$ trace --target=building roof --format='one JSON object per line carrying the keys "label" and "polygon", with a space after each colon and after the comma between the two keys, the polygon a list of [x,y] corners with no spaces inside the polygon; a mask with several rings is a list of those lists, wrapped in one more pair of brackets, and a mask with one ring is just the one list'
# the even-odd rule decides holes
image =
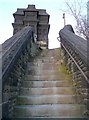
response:
{"label": "building roof", "polygon": [[36,9],[39,11],[39,15],[48,15],[49,17],[49,15],[46,11],[46,9]]}
{"label": "building roof", "polygon": [[24,8],[17,8],[17,11],[12,15],[24,15],[24,12],[22,12],[26,9]]}
{"label": "building roof", "polygon": [[36,11],[37,13],[37,8],[36,10],[35,5],[28,5],[28,7],[23,11],[29,11],[27,12],[31,11],[29,12],[34,11],[32,12]]}
{"label": "building roof", "polygon": [[46,11],[46,9],[37,9],[36,10],[35,5],[28,5],[28,7],[26,8],[17,8],[17,10],[13,15],[13,16],[18,15],[24,15],[24,12],[38,12],[39,15],[45,15],[49,16],[49,15]]}
{"label": "building roof", "polygon": [[28,5],[27,9],[32,10],[36,10],[35,5],[31,4],[33,5]]}

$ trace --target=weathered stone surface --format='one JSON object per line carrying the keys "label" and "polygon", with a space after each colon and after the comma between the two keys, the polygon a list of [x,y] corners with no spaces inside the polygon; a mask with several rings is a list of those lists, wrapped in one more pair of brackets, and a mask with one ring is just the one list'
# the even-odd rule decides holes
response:
{"label": "weathered stone surface", "polygon": [[81,101],[88,105],[87,106],[88,111],[85,113],[89,114],[89,107],[88,103],[89,99],[88,97],[89,93],[88,90],[89,92],[89,74],[88,76],[89,68],[89,64],[88,60],[89,62],[88,50],[89,46],[88,48],[88,41],[74,34],[74,33],[73,29],[71,25],[67,25],[59,32],[62,48],[64,61],[66,66],[67,66],[68,72],[72,74],[71,75],[73,80],[74,87],[75,86],[77,87],[76,92],[81,95]]}
{"label": "weathered stone surface", "polygon": [[41,116],[39,117],[45,117],[43,118],[48,117],[54,117],[54,118],[56,117],[61,118],[61,117],[65,118],[69,117],[68,118],[74,117],[76,118],[81,117],[79,118],[83,117],[83,114],[86,109],[86,107],[82,105],[74,104],[51,104],[47,105],[34,105],[36,106],[32,105],[28,105],[16,106],[15,108],[15,112],[16,110],[15,116],[18,116],[18,118],[21,117],[34,117],[32,116],[37,117]]}
{"label": "weathered stone surface", "polygon": [[53,87],[53,86],[57,87],[61,87],[61,86],[65,87],[69,87],[70,86],[71,87],[72,86],[72,82],[71,81],[63,80],[42,80],[44,81],[40,80],[31,80],[33,81],[29,80],[30,81],[23,81],[24,88],[25,87],[29,87],[27,88],[31,87],[35,88],[33,87],[39,87],[37,88],[42,87],[42,88],[47,87]]}
{"label": "weathered stone surface", "polygon": [[68,94],[70,95],[65,95],[61,94],[63,95],[59,94],[61,95],[57,94],[51,94],[53,95],[49,94],[51,95],[37,95],[33,96],[35,95],[29,96],[24,96],[26,95],[22,96],[19,96],[17,99],[17,104],[20,105],[24,105],[22,104],[27,105],[34,105],[32,104],[37,105],[38,103],[38,105],[42,104],[40,105],[45,104],[73,104],[78,103],[76,104],[81,103],[80,96],[78,95],[79,96],[75,95]]}
{"label": "weathered stone surface", "polygon": [[[25,78],[22,83],[21,90],[20,88],[20,93],[17,99],[17,104],[15,107],[14,116],[12,117],[22,118],[20,117],[25,117],[29,118],[32,117],[32,118],[37,117],[40,119],[42,116],[43,118],[47,117],[62,118],[60,117],[67,118],[75,118],[80,117],[78,118],[85,117],[84,114],[86,110],[86,105],[83,104],[81,100],[81,96],[78,94],[76,94],[76,88],[73,84],[71,79],[64,69],[62,68],[60,56],[58,60],[57,54],[58,55],[56,50],[48,50],[48,52],[46,52],[46,54],[41,57],[35,59],[33,62],[29,63],[28,62],[28,66]],[[62,71],[60,70],[59,69],[59,68],[63,70]],[[62,64],[64,64],[63,62]]]}
{"label": "weathered stone surface", "polygon": [[[45,9],[37,9],[36,10],[35,5],[28,5],[28,7],[23,9],[19,9],[21,8],[17,9],[17,11],[13,14],[14,18],[14,21],[16,22],[12,23],[14,31],[13,34],[14,34],[20,30],[24,27],[26,26],[30,26],[33,27],[34,34],[37,35],[37,41],[41,41],[45,43],[45,46],[42,42],[40,45],[42,45],[47,48],[48,44],[48,40],[49,26],[50,28],[49,21],[49,16],[50,16],[46,11]],[[39,45],[39,42],[38,43]]]}
{"label": "weathered stone surface", "polygon": [[22,79],[24,79],[24,75],[26,66],[28,59],[30,60],[31,59],[40,53],[41,49],[37,46],[33,39],[33,32],[31,27],[29,26],[25,27],[22,30],[15,34],[9,39],[2,44],[2,76],[2,92],[2,99],[1,103],[2,107],[2,117],[3,119],[9,117],[13,114],[13,109],[16,103],[16,97],[18,96],[20,87],[21,85]]}

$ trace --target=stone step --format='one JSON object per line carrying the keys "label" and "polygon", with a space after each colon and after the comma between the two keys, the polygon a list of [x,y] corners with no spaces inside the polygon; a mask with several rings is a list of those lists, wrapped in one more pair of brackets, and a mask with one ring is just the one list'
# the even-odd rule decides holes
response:
{"label": "stone step", "polygon": [[39,69],[46,72],[47,69],[47,71],[52,70],[57,70],[57,66],[55,66],[57,65],[53,66],[52,67],[53,63],[49,65],[51,66],[48,65],[47,66],[45,65],[39,65],[36,63],[33,64],[35,65],[28,66],[27,70],[29,71],[35,69],[35,70],[39,68],[41,68]]}
{"label": "stone step", "polygon": [[36,117],[38,116],[34,117],[36,116],[30,117],[11,117],[10,120],[19,120],[17,119],[24,120],[29,120],[27,119],[32,120],[47,120],[51,119],[52,120],[52,119],[57,120],[63,120],[61,119],[66,120],[88,120],[88,117],[86,116],[82,116],[84,115],[80,116],[79,115],[77,116],[57,116],[53,117],[55,116],[47,117],[43,116],[45,117],[38,117],[40,116]]}
{"label": "stone step", "polygon": [[55,87],[41,88],[29,88],[21,87],[20,91],[20,95],[28,95],[26,96],[31,95],[45,95],[58,94],[74,94],[75,92],[75,88],[71,87]]}
{"label": "stone step", "polygon": [[[34,60],[35,63],[38,63],[39,61],[43,63],[49,63],[47,62],[51,63],[49,62],[52,61],[50,62],[55,61],[59,60],[54,58],[56,57],[51,58],[50,56],[46,57],[38,57],[38,58]],[[29,61],[28,64],[29,66]],[[32,62],[33,62],[33,61],[32,61]]]}
{"label": "stone step", "polygon": [[[64,80],[65,78],[65,76],[64,75],[59,73],[58,75],[48,73],[50,74],[46,75],[45,74],[43,75],[26,75],[25,80]],[[44,72],[43,71],[43,73],[44,73]],[[67,79],[67,78],[66,77],[66,79]]]}
{"label": "stone step", "polygon": [[14,114],[14,118],[16,115],[17,119],[19,117],[50,117],[65,116],[67,117],[70,116],[68,117],[73,116],[83,116],[84,111],[85,113],[86,107],[84,105],[74,104],[51,104],[53,105],[49,104],[47,105],[24,105],[16,106],[15,109]]}
{"label": "stone step", "polygon": [[46,70],[40,68],[38,71],[38,69],[36,70],[32,69],[28,70],[27,75],[32,75],[36,76],[40,75],[38,76],[42,75],[43,77],[43,75],[48,76],[46,75],[51,75],[55,74],[55,75],[59,76],[59,71],[52,70],[51,67],[49,71],[48,69]]}
{"label": "stone step", "polygon": [[39,96],[36,95],[34,96],[18,96],[17,100],[17,104],[22,105],[36,105],[39,104],[37,105],[48,104],[68,104],[81,103],[80,96],[76,95],[37,95]]}
{"label": "stone step", "polygon": [[22,82],[22,86],[27,87],[66,87],[70,86],[68,87],[73,86],[72,83],[72,81],[68,80],[53,80],[55,81],[51,80],[50,81],[48,80],[43,80],[45,81],[40,80],[36,80],[30,81],[31,80],[27,81],[25,80]]}

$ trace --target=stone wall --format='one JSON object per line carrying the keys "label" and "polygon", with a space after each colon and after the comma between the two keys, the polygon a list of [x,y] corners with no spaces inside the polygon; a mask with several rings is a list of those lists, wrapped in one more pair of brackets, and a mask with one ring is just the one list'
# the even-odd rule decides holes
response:
{"label": "stone wall", "polygon": [[16,99],[19,93],[20,88],[22,81],[24,78],[24,76],[26,68],[27,62],[32,59],[35,55],[39,54],[40,50],[39,48],[34,41],[34,39],[33,32],[31,27],[28,26],[22,29],[22,30],[18,32],[9,39],[2,44],[2,69],[3,67],[2,76],[2,114],[3,120],[6,118],[10,117],[13,113],[13,110],[16,103]]}
{"label": "stone wall", "polygon": [[60,35],[61,44],[63,53],[64,64],[65,63],[68,73],[70,74],[73,81],[74,88],[75,86],[76,88],[76,94],[79,94],[83,103],[87,105],[89,111],[88,101],[89,101],[89,75],[88,76],[89,72],[88,70],[89,64],[87,60],[89,59],[88,57],[87,59],[87,41],[75,35],[72,29],[71,28],[70,30],[71,26],[66,26],[60,31],[59,35]]}

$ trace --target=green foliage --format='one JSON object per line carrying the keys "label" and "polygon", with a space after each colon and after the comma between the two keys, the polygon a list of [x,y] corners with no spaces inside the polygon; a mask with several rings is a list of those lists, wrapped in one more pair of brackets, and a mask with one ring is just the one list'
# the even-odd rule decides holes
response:
{"label": "green foliage", "polygon": [[65,79],[71,79],[71,76],[67,71],[65,64],[64,63],[60,65],[59,64],[59,68],[58,71],[62,74],[64,75]]}

